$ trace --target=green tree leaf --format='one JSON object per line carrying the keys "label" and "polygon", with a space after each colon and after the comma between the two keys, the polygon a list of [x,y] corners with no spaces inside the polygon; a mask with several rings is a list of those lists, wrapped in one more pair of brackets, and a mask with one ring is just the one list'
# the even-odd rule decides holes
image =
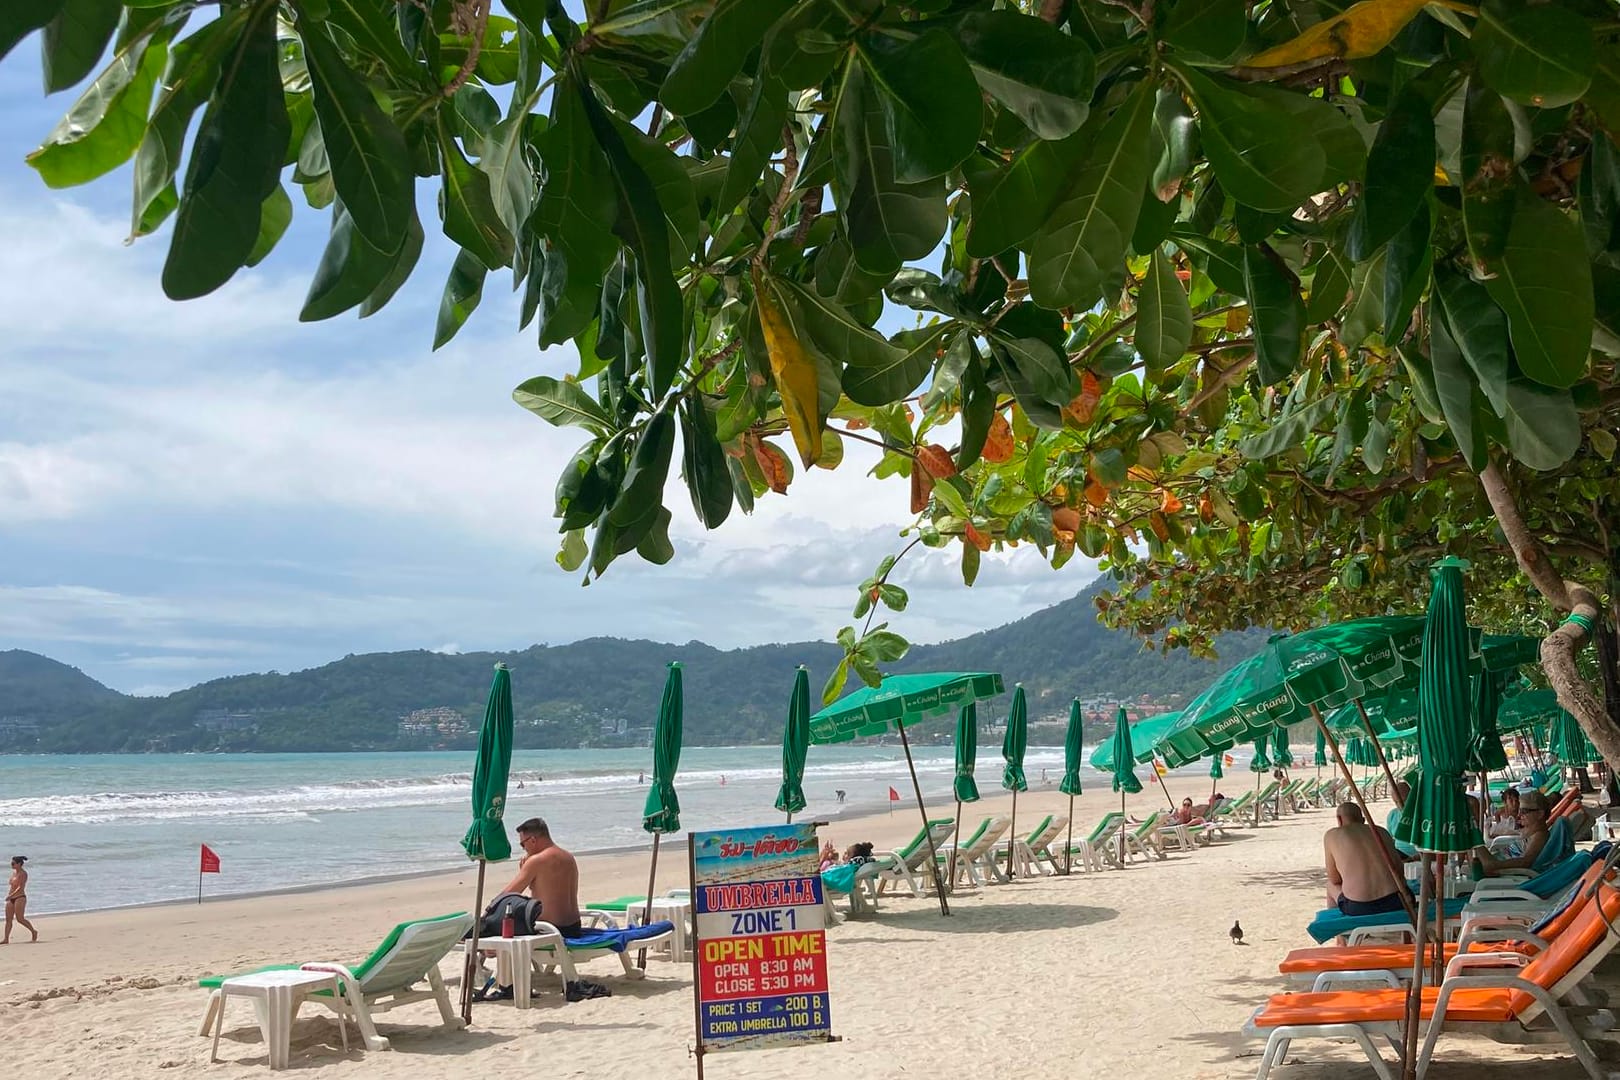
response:
{"label": "green tree leaf", "polygon": [[1497,275],[1485,284],[1492,298],[1507,316],[1511,341],[1521,370],[1534,381],[1553,387],[1569,387],[1587,372],[1594,312],[1591,270],[1579,228],[1559,208],[1521,189]]}
{"label": "green tree leaf", "polygon": [[1461,135],[1460,159],[1463,214],[1470,253],[1478,266],[1492,272],[1506,245],[1514,203],[1515,132],[1512,117],[1499,94],[1475,78],[1468,79]]}
{"label": "green tree leaf", "polygon": [[659,92],[659,99],[675,114],[685,117],[695,114],[713,103],[741,70],[751,50],[758,45],[772,25],[793,7],[795,0],[721,0],[701,23],[671,64]]}
{"label": "green tree leaf", "polygon": [[1306,321],[1313,324],[1322,322],[1336,315],[1343,307],[1348,295],[1351,283],[1350,273],[1343,260],[1333,249],[1328,249],[1317,264],[1310,285],[1310,291],[1306,309]]}
{"label": "green tree leaf", "polygon": [[1321,423],[1335,414],[1340,404],[1340,394],[1333,392],[1295,411],[1286,413],[1263,433],[1243,439],[1237,447],[1244,457],[1256,460],[1263,460],[1285,452],[1301,444],[1307,435]]}
{"label": "green tree leaf", "polygon": [[1470,468],[1477,472],[1489,463],[1488,444],[1484,425],[1478,421],[1486,405],[1476,380],[1443,318],[1431,321],[1429,341],[1435,387],[1446,423]]}
{"label": "green tree leaf", "polygon": [[1581,98],[1591,81],[1594,62],[1593,35],[1588,19],[1567,7],[1551,4],[1532,5],[1508,0],[1484,0],[1470,43],[1482,80],[1497,91],[1518,103],[1546,108],[1569,104]]}
{"label": "green tree leaf", "polygon": [[64,0],[33,0],[33,2],[9,4],[0,7],[0,59],[4,58],[18,43],[34,31],[42,28],[58,15],[64,5]]}
{"label": "green tree leaf", "polygon": [[961,378],[962,399],[961,410],[961,441],[956,461],[959,469],[968,469],[979,460],[996,412],[997,398],[987,379],[982,360],[971,334],[962,334],[956,339],[969,354]]}
{"label": "green tree leaf", "polygon": [[699,394],[684,397],[680,405],[683,442],[683,475],[698,519],[708,530],[717,528],[728,518],[733,502],[732,486],[724,452],[716,435],[715,422]]}
{"label": "green tree leaf", "polygon": [[1135,345],[1150,371],[1162,371],[1180,359],[1191,341],[1193,330],[1193,319],[1186,292],[1177,278],[1172,263],[1156,250],[1151,256],[1148,269],[1138,294],[1138,313],[1135,331]]}
{"label": "green tree leaf", "polygon": [[969,158],[965,170],[972,199],[972,212],[967,241],[967,253],[976,258],[989,258],[1022,244],[1042,226],[1064,194],[1064,183],[1080,160],[1088,139],[1080,136],[1060,141],[1033,140],[1016,154],[1005,167],[997,169],[977,158]]}
{"label": "green tree leaf", "polygon": [[1486,398],[1499,416],[1505,416],[1507,408],[1507,388],[1511,366],[1508,344],[1509,334],[1506,317],[1492,300],[1486,288],[1463,275],[1437,266],[1434,273],[1435,295],[1439,311]]}
{"label": "green tree leaf", "polygon": [[637,299],[643,340],[651,369],[650,387],[654,398],[660,399],[668,392],[683,359],[685,313],[682,297],[671,270],[668,224],[651,179],[631,155],[619,133],[576,66],[572,88],[582,101],[590,128],[606,156],[619,209],[614,231],[636,256]]}
{"label": "green tree leaf", "polygon": [[433,347],[436,351],[450,341],[460,329],[480,303],[487,270],[482,260],[472,253],[463,250],[458,252],[442,294],[435,332]]}
{"label": "green tree leaf", "polygon": [[464,157],[441,120],[439,149],[444,181],[441,206],[444,234],[465,250],[475,254],[489,270],[498,269],[512,263],[513,237],[506,231],[493,200],[489,175],[476,168]]}
{"label": "green tree leaf", "polygon": [[747,105],[739,121],[732,145],[732,152],[717,208],[722,213],[729,212],[755,188],[774,148],[779,144],[783,125],[788,114],[787,87],[763,69],[754,81]]}
{"label": "green tree leaf", "polygon": [[1354,262],[1364,261],[1408,224],[1434,187],[1435,156],[1435,127],[1430,104],[1419,88],[1410,83],[1397,95],[1376,134],[1367,159],[1367,176],[1346,243],[1347,254]]}
{"label": "green tree leaf", "polygon": [[1223,189],[1244,205],[1266,212],[1291,212],[1326,186],[1330,172],[1327,153],[1320,140],[1324,110],[1339,115],[1333,107],[1317,101],[1318,108],[1298,107],[1305,99],[1274,88],[1243,85],[1206,76],[1192,69],[1177,69],[1197,106],[1202,144]]}
{"label": "green tree leaf", "polygon": [[244,265],[250,267],[257,265],[277,244],[290,224],[293,214],[292,203],[284,188],[278,183],[261,206],[259,235]]}
{"label": "green tree leaf", "polygon": [[614,430],[615,426],[607,411],[577,383],[545,376],[537,376],[522,383],[513,392],[513,399],[518,405],[540,416],[555,426],[579,426],[600,435],[606,435]]}
{"label": "green tree leaf", "polygon": [[643,529],[651,526],[651,519],[661,507],[661,497],[672,459],[675,434],[674,409],[662,408],[650,417],[635,447],[623,485],[607,516],[608,523],[622,530],[632,530],[644,521]]}
{"label": "green tree leaf", "polygon": [[184,17],[152,34],[144,35],[114,53],[113,58],[43,142],[27,159],[49,186],[58,188],[84,183],[110,171],[133,157],[144,135],[154,87],[166,64],[168,42]]}
{"label": "green tree leaf", "polygon": [[162,276],[164,292],[172,299],[192,299],[214,291],[244,265],[258,239],[262,204],[276,185],[290,133],[279,74],[274,9],[267,9],[244,27],[234,70],[217,88],[193,143],[183,195]]}
{"label": "green tree leaf", "polygon": [[1428,284],[1432,267],[1433,249],[1430,243],[1433,221],[1432,207],[1427,197],[1422,206],[1409,222],[1390,240],[1384,268],[1384,336],[1386,344],[1397,344],[1405,337],[1413,309]]}
{"label": "green tree leaf", "polygon": [[1201,55],[1217,61],[1229,61],[1243,48],[1247,30],[1247,3],[1243,0],[1178,0],[1164,21],[1161,39],[1177,49]]}
{"label": "green tree leaf", "polygon": [[1526,379],[1515,378],[1508,383],[1508,408],[1504,418],[1507,443],[1513,457],[1532,469],[1551,471],[1569,461],[1580,447],[1582,439],[1580,419],[1569,390],[1552,388]]}
{"label": "green tree leaf", "polygon": [[936,28],[925,31],[909,42],[878,34],[868,34],[859,41],[859,52],[869,73],[868,87],[880,110],[892,154],[894,180],[905,185],[941,177],[974,151],[981,125],[982,105],[977,85],[962,51],[944,30]]}
{"label": "green tree leaf", "polygon": [[877,94],[868,86],[863,64],[849,63],[835,103],[833,192],[855,260],[867,271],[892,277],[904,261],[923,257],[933,250],[946,230],[947,218],[944,183],[936,179],[907,185],[896,181],[894,158]]}
{"label": "green tree leaf", "polygon": [[332,317],[357,306],[367,304],[380,294],[385,300],[398,287],[397,269],[400,265],[413,266],[420,249],[421,225],[415,224],[398,252],[382,252],[370,244],[359,231],[345,205],[339,200],[335,205],[329,238],[299,316],[300,321],[317,321]]}
{"label": "green tree leaf", "polygon": [[1258,248],[1246,247],[1243,254],[1244,277],[1254,332],[1257,370],[1262,382],[1268,385],[1279,382],[1293,373],[1302,354],[1305,325],[1304,306],[1298,286],[1282,268]]}
{"label": "green tree leaf", "polygon": [[[46,93],[53,93],[73,86],[88,75],[102,56],[118,24],[124,8],[120,0],[64,0],[44,5],[47,9],[55,8],[55,12],[43,25],[42,66]],[[33,0],[22,0],[13,6],[21,7],[31,5]],[[25,17],[10,16],[8,20],[17,19],[25,26],[29,20]]]}
{"label": "green tree leaf", "polygon": [[360,232],[372,246],[386,253],[398,252],[415,217],[413,168],[402,132],[384,112],[320,26],[304,23],[299,26],[314,94],[314,102],[335,187]]}
{"label": "green tree leaf", "polygon": [[1088,308],[1101,297],[1105,279],[1122,265],[1144,196],[1151,165],[1148,139],[1154,99],[1152,84],[1143,82],[1102,126],[1066,197],[1060,202],[1043,230],[1035,238],[1029,250],[1029,284],[1031,298],[1046,308]]}
{"label": "green tree leaf", "polygon": [[1037,18],[1006,10],[967,14],[957,24],[956,37],[981,88],[1020,119],[1041,140],[1056,140],[1075,133],[1085,121],[1095,83],[1095,65],[1091,52],[1082,41]]}

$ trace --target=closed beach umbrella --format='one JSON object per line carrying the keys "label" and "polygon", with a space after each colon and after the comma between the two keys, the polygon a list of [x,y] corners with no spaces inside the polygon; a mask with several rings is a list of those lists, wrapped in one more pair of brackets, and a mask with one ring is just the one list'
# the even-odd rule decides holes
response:
{"label": "closed beach umbrella", "polygon": [[479,743],[472,776],[472,798],[473,820],[461,843],[469,858],[479,862],[475,893],[473,941],[467,953],[462,988],[462,1019],[470,1024],[473,974],[477,953],[478,916],[482,914],[485,871],[488,861],[503,861],[511,856],[511,848],[503,822],[511,760],[513,729],[513,714],[509,669],[499,662],[495,670],[479,735]]}
{"label": "closed beach umbrella", "polygon": [[1419,771],[1394,832],[1396,839],[1410,844],[1422,853],[1422,872],[1414,961],[1414,978],[1408,1001],[1406,1058],[1409,1072],[1415,1056],[1425,939],[1424,931],[1431,885],[1432,853],[1464,852],[1483,842],[1479,829],[1469,814],[1462,786],[1471,736],[1471,675],[1473,670],[1472,645],[1464,604],[1462,559],[1445,558],[1430,571],[1433,583],[1424,635],[1419,689],[1418,742]]}
{"label": "closed beach umbrella", "polygon": [[1287,768],[1292,766],[1295,760],[1290,748],[1287,728],[1279,727],[1274,730],[1272,737],[1272,761],[1275,767]]}
{"label": "closed beach umbrella", "polygon": [[956,798],[955,835],[947,877],[954,885],[956,862],[956,853],[960,843],[963,804],[979,801],[980,795],[974,775],[977,747],[977,710],[975,702],[969,702],[959,707],[955,739],[955,771],[953,787]]}
{"label": "closed beach umbrella", "polygon": [[1249,770],[1255,774],[1254,824],[1258,827],[1261,822],[1261,801],[1259,797],[1264,776],[1272,770],[1273,766],[1268,754],[1268,740],[1264,735],[1254,740],[1254,751],[1249,764]]}
{"label": "closed beach umbrella", "polygon": [[1070,871],[1073,826],[1074,820],[1074,797],[1081,794],[1081,781],[1079,772],[1083,750],[1083,725],[1081,705],[1078,698],[1074,698],[1071,702],[1065,740],[1065,771],[1059,790],[1069,796],[1069,811],[1068,834],[1065,849],[1065,874]]}
{"label": "closed beach umbrella", "polygon": [[1329,764],[1326,752],[1326,740],[1325,733],[1322,728],[1318,727],[1315,732],[1315,745],[1312,763],[1319,769]]}
{"label": "closed beach umbrella", "polygon": [[1550,752],[1565,766],[1578,767],[1590,764],[1599,759],[1595,749],[1573,715],[1561,708],[1551,722],[1547,741]]}
{"label": "closed beach umbrella", "polygon": [[1012,696],[1002,748],[1002,754],[1005,762],[1002,780],[1003,788],[1013,793],[1011,816],[1009,827],[1008,876],[1013,877],[1017,839],[1016,825],[1017,793],[1028,788],[1023,766],[1027,742],[1027,703],[1023,684],[1017,684]]}
{"label": "closed beach umbrella", "polygon": [[1211,809],[1213,809],[1213,801],[1217,788],[1217,781],[1224,776],[1221,753],[1216,753],[1211,756],[1211,762],[1209,774],[1212,780],[1211,801]]}
{"label": "closed beach umbrella", "polygon": [[[671,661],[653,735],[653,773],[644,807],[643,830],[654,835],[644,921],[650,923],[661,834],[680,831],[679,801],[673,784],[682,749],[683,689],[680,663]],[[644,949],[639,953],[638,962],[644,969],[646,954]]]}
{"label": "closed beach umbrella", "polygon": [[1484,671],[1473,679],[1472,696],[1474,734],[1469,754],[1471,770],[1483,773],[1505,769],[1507,761],[1498,726],[1498,714],[1502,699],[1502,680],[1496,672]]}
{"label": "closed beach umbrella", "polygon": [[[1117,711],[1113,745],[1112,789],[1120,793],[1121,813],[1124,814],[1126,793],[1139,793],[1143,788],[1132,769],[1134,758],[1131,732],[1125,709],[1122,705]],[[1124,829],[1119,831],[1119,866],[1124,866]]]}
{"label": "closed beach umbrella", "polygon": [[801,665],[796,672],[782,744],[782,784],[775,803],[776,809],[785,813],[790,823],[793,815],[806,807],[802,783],[809,742],[809,689],[807,669]]}

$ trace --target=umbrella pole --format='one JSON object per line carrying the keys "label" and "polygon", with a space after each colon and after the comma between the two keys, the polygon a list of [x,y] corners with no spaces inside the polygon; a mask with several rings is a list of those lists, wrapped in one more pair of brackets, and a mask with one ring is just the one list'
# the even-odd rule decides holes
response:
{"label": "umbrella pole", "polygon": [[1176,810],[1176,805],[1165,784],[1162,775],[1158,770],[1157,762],[1153,762],[1153,768],[1155,776],[1166,798],[1172,812]]}
{"label": "umbrella pole", "polygon": [[[655,832],[653,836],[653,842],[648,884],[644,915],[643,925],[650,924],[660,840],[660,834]],[[638,967],[645,971],[647,959],[647,950],[643,949],[638,952]]]}
{"label": "umbrella pole", "polygon": [[[1125,830],[1122,823],[1121,827],[1116,833],[1118,840],[1118,868],[1125,869]],[[1125,814],[1126,793],[1122,787],[1120,791],[1121,809],[1121,816],[1124,820]]]}
{"label": "umbrella pole", "polygon": [[929,848],[930,860],[929,864],[938,896],[942,916],[950,916],[945,887],[937,858],[937,849],[929,823],[904,725],[898,724],[901,741],[913,786],[919,812],[923,825],[924,836]]}
{"label": "umbrella pole", "polygon": [[947,879],[950,887],[954,889],[956,878],[957,858],[959,850],[961,827],[962,800],[958,799],[956,803],[955,818],[955,826],[952,849],[947,872]]}
{"label": "umbrella pole", "polygon": [[1263,803],[1260,797],[1261,792],[1262,772],[1256,772],[1255,791],[1254,826],[1259,829],[1261,822]]}
{"label": "umbrella pole", "polygon": [[1421,997],[1426,957],[1427,915],[1432,887],[1430,872],[1432,855],[1424,851],[1421,855],[1420,894],[1414,939],[1414,956],[1412,985],[1408,992],[1405,1014],[1405,1029],[1403,1033],[1403,1080],[1416,1080],[1416,1066],[1418,1031],[1421,1012]]}
{"label": "umbrella pole", "polygon": [[461,1013],[464,1023],[470,1024],[472,1011],[473,982],[477,968],[479,934],[481,927],[483,906],[482,901],[484,890],[486,862],[482,858],[478,862],[478,873],[475,891],[474,924],[465,959],[461,991]]}
{"label": "umbrella pole", "polygon": [[1007,875],[1010,880],[1015,876],[1014,865],[1016,842],[1016,814],[1018,789],[1015,785],[1012,795],[1011,819],[1008,832],[1009,842],[1009,847],[1007,867]]}
{"label": "umbrella pole", "polygon": [[1404,805],[1398,789],[1386,756],[1380,742],[1372,730],[1373,726],[1360,699],[1355,699],[1355,703],[1361,716],[1379,763],[1389,784],[1391,797],[1398,807]]}
{"label": "umbrella pole", "polygon": [[1064,875],[1069,875],[1072,871],[1072,841],[1073,827],[1074,797],[1071,793],[1069,797],[1069,819],[1067,825],[1067,836],[1065,848],[1065,858]]}
{"label": "umbrella pole", "polygon": [[[1373,826],[1373,820],[1367,807],[1363,794],[1342,754],[1339,744],[1327,727],[1318,707],[1313,704],[1309,709],[1321,732],[1336,764],[1349,785],[1353,799],[1361,810],[1368,825]],[[1415,925],[1418,917],[1399,862],[1392,857],[1388,848],[1380,842],[1378,846],[1393,879],[1397,884],[1397,893],[1401,899],[1405,912]]]}

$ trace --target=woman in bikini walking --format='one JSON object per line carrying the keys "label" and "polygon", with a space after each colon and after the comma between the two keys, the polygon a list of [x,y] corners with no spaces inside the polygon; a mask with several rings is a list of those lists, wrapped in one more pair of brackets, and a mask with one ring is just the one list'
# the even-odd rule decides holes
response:
{"label": "woman in bikini walking", "polygon": [[0,944],[8,944],[14,921],[30,931],[32,941],[38,941],[38,930],[25,918],[27,873],[23,866],[27,861],[25,856],[14,856],[11,860],[12,873],[9,881],[5,902],[5,915],[4,936],[0,940]]}

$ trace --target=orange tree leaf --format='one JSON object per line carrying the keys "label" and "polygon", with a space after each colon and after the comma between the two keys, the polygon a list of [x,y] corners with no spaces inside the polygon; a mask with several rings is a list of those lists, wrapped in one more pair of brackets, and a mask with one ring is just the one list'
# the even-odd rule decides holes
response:
{"label": "orange tree leaf", "polygon": [[1163,514],[1158,511],[1153,511],[1149,516],[1149,524],[1153,532],[1161,542],[1167,542],[1170,534],[1167,522]]}
{"label": "orange tree leaf", "polygon": [[1102,395],[1102,381],[1088,369],[1083,372],[1081,378],[1081,392],[1066,406],[1065,410],[1078,426],[1084,427],[1090,424]]}
{"label": "orange tree leaf", "polygon": [[910,507],[912,513],[917,514],[923,513],[927,508],[934,485],[934,479],[926,469],[914,463],[911,472]]}
{"label": "orange tree leaf", "polygon": [[965,539],[981,552],[989,550],[991,543],[990,539],[973,526],[972,522],[965,522]]}
{"label": "orange tree leaf", "polygon": [[754,278],[756,303],[770,364],[785,415],[801,460],[806,467],[813,465],[822,455],[821,421],[818,411],[819,380],[816,361],[804,345],[805,335],[794,324],[786,303],[773,293],[768,282],[756,270]]}
{"label": "orange tree leaf", "polygon": [[1080,515],[1077,510],[1064,506],[1052,508],[1052,524],[1055,531],[1066,532],[1072,537],[1079,530],[1081,523]]}
{"label": "orange tree leaf", "polygon": [[1161,505],[1161,510],[1165,513],[1176,513],[1182,510],[1184,505],[1181,499],[1172,492],[1167,489],[1163,493]]}
{"label": "orange tree leaf", "polygon": [[945,479],[955,475],[958,471],[951,455],[943,448],[935,444],[926,444],[917,447],[915,451],[917,463],[934,479]]}
{"label": "orange tree leaf", "polygon": [[1423,8],[1428,0],[1362,0],[1331,19],[1315,24],[1293,39],[1257,54],[1242,62],[1241,66],[1253,68],[1284,67],[1332,58],[1357,59],[1371,57],[1383,49]]}
{"label": "orange tree leaf", "polygon": [[773,444],[756,438],[751,444],[755,459],[770,489],[777,494],[786,494],[792,478],[792,466],[785,453]]}
{"label": "orange tree leaf", "polygon": [[1094,476],[1089,479],[1084,491],[1086,500],[1093,506],[1100,508],[1106,506],[1109,500],[1108,489],[1098,482]]}
{"label": "orange tree leaf", "polygon": [[1015,446],[1015,438],[1010,424],[1003,413],[997,411],[993,416],[981,455],[982,458],[994,464],[1004,463],[1012,457]]}

